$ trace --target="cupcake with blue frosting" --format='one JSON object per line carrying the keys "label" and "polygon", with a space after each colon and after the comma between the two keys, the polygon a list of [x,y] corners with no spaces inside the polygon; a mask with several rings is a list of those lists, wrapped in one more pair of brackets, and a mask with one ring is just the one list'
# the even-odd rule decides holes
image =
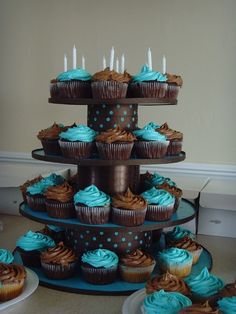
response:
{"label": "cupcake with blue frosting", "polygon": [[170,246],[173,244],[174,244],[180,240],[186,237],[193,239],[195,238],[194,234],[189,230],[180,226],[175,226],[173,229],[165,233],[165,239],[168,246]]}
{"label": "cupcake with blue frosting", "polygon": [[218,301],[218,306],[221,313],[226,314],[232,314],[236,313],[236,296],[231,296],[233,297],[228,297],[222,298],[222,299]]}
{"label": "cupcake with blue frosting", "polygon": [[30,230],[16,241],[16,250],[19,252],[24,265],[27,266],[39,267],[41,265],[40,260],[40,253],[50,247],[54,247],[55,243],[53,239],[46,235],[42,234],[38,232],[34,232]]}
{"label": "cupcake with blue frosting", "polygon": [[67,129],[67,131],[59,133],[59,143],[62,153],[63,156],[69,158],[79,159],[83,159],[91,157],[95,145],[94,141],[97,134],[97,132],[87,126],[79,124]]}
{"label": "cupcake with blue frosting", "polygon": [[169,140],[167,140],[166,136],[158,132],[152,125],[148,124],[141,129],[135,130],[134,129],[133,133],[137,138],[138,140],[136,141],[134,146],[137,156],[141,158],[146,158],[150,159],[155,158],[161,158],[165,156],[166,154],[169,143]]}
{"label": "cupcake with blue frosting", "polygon": [[144,314],[153,314],[157,313],[166,314],[177,314],[181,311],[180,310],[184,308],[192,305],[192,303],[190,299],[182,294],[178,292],[167,292],[163,290],[159,290],[161,291],[155,292],[146,296],[141,307],[141,312]]}
{"label": "cupcake with blue frosting", "polygon": [[132,77],[132,81],[129,87],[131,95],[134,97],[159,98],[161,99],[166,96],[168,84],[167,83],[167,76],[157,71],[152,70],[149,66],[145,64],[143,66],[138,74]]}
{"label": "cupcake with blue frosting", "polygon": [[56,79],[51,81],[50,90],[51,97],[54,98],[59,99],[57,98],[66,99],[89,98],[91,97],[91,74],[89,73],[84,69],[80,68],[75,68],[77,69],[71,69],[65,72],[60,73],[57,77]]}
{"label": "cupcake with blue frosting", "polygon": [[0,249],[0,263],[10,264],[12,263],[14,259],[13,255],[9,250],[5,249]]}
{"label": "cupcake with blue frosting", "polygon": [[172,247],[164,250],[158,253],[158,259],[157,257],[159,267],[162,273],[168,272],[181,278],[184,277],[188,276],[191,272],[193,259],[192,255],[186,250]]}
{"label": "cupcake with blue frosting", "polygon": [[26,192],[26,196],[27,202],[30,208],[35,211],[46,211],[45,198],[44,194],[50,186],[54,186],[62,184],[65,180],[61,175],[58,175],[54,173],[52,173],[52,174],[48,176],[43,178],[39,181],[27,187]]}
{"label": "cupcake with blue frosting", "polygon": [[148,220],[155,221],[159,221],[168,220],[171,218],[173,211],[175,200],[175,199],[171,194],[164,190],[153,187],[153,188],[150,189],[142,193],[141,195],[146,201],[148,205],[147,207],[146,218]]}
{"label": "cupcake with blue frosting", "polygon": [[74,196],[74,202],[76,211],[76,215],[80,222],[90,224],[103,224],[109,221],[110,205],[110,196],[105,193],[101,191],[94,185],[90,185],[83,190],[79,190]]}
{"label": "cupcake with blue frosting", "polygon": [[206,267],[204,267],[201,272],[197,275],[193,275],[189,277],[185,280],[189,287],[193,296],[194,297],[192,297],[195,302],[201,302],[213,297],[214,296],[224,287],[224,282],[218,277],[210,273]]}
{"label": "cupcake with blue frosting", "polygon": [[86,281],[93,284],[108,284],[114,282],[116,279],[119,259],[117,255],[113,252],[109,250],[105,249],[98,249],[86,252],[82,255],[81,262],[81,267],[83,276]]}

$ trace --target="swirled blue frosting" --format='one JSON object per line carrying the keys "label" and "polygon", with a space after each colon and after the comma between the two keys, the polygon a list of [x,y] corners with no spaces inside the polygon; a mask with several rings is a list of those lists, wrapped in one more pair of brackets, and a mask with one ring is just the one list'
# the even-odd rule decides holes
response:
{"label": "swirled blue frosting", "polygon": [[87,263],[92,266],[96,268],[102,267],[107,269],[118,265],[118,260],[119,262],[118,256],[113,252],[109,250],[105,249],[96,249],[96,250],[85,252],[82,256],[82,261],[83,263]]}
{"label": "swirled blue frosting", "polygon": [[231,296],[233,297],[225,297],[218,301],[218,306],[220,310],[223,314],[235,314],[236,312],[236,296]]}
{"label": "swirled blue frosting", "polygon": [[196,294],[203,297],[209,297],[215,294],[221,289],[224,287],[224,282],[219,278],[209,273],[208,269],[205,266],[200,273],[196,276],[191,276],[189,277],[185,280],[186,282],[190,288],[192,293]]}
{"label": "swirled blue frosting", "polygon": [[87,81],[91,80],[91,74],[90,74],[85,70],[81,68],[76,68],[78,69],[72,69],[65,72],[63,72],[57,76],[57,80],[60,81],[69,81],[74,80]]}
{"label": "swirled blue frosting", "polygon": [[133,76],[132,81],[133,82],[135,83],[142,82],[154,81],[165,82],[167,81],[167,77],[161,73],[156,71],[150,70],[151,69],[147,66],[149,65],[144,65],[141,69],[141,70],[138,74]]}
{"label": "swirled blue frosting", "polygon": [[170,267],[175,266],[181,265],[184,266],[185,264],[189,264],[193,259],[192,255],[186,250],[173,247],[166,249],[158,253],[158,260],[161,262],[167,263]]}
{"label": "swirled blue frosting", "polygon": [[166,191],[161,189],[157,189],[154,187],[142,193],[141,196],[146,200],[148,204],[162,205],[167,206],[175,203],[175,197],[170,194],[170,193]]}
{"label": "swirled blue frosting", "polygon": [[157,141],[168,142],[166,136],[160,133],[153,128],[149,128],[151,129],[144,129],[134,130],[133,133],[137,138],[141,140],[152,141]]}
{"label": "swirled blue frosting", "polygon": [[78,124],[78,125],[75,126],[71,128],[68,128],[67,131],[63,132],[62,131],[59,135],[60,139],[66,140],[69,141],[91,142],[93,142],[94,141],[96,136],[99,133],[87,126]]}
{"label": "swirled blue frosting", "polygon": [[31,230],[29,231],[18,239],[16,243],[16,246],[26,251],[38,250],[42,251],[41,250],[47,249],[46,248],[55,246],[55,242],[48,236],[40,233],[34,232],[32,232]]}
{"label": "swirled blue frosting", "polygon": [[55,232],[60,232],[66,230],[62,227],[61,227],[53,225],[47,225],[47,227],[51,230]]}
{"label": "swirled blue frosting", "polygon": [[74,196],[74,203],[76,204],[80,203],[90,207],[101,206],[105,206],[109,204],[110,204],[110,196],[101,191],[94,185],[90,185],[83,190],[79,190]]}
{"label": "swirled blue frosting", "polygon": [[150,180],[147,181],[149,182],[151,186],[155,186],[163,184],[164,182],[168,183],[168,185],[172,186],[176,186],[176,183],[169,178],[167,177],[162,176],[155,172],[152,176]]}
{"label": "swirled blue frosting", "polygon": [[2,263],[9,264],[13,262],[14,258],[12,254],[9,250],[5,249],[0,249],[0,263]]}
{"label": "swirled blue frosting", "polygon": [[192,303],[190,299],[182,294],[177,292],[165,292],[164,290],[160,290],[160,291],[155,292],[146,296],[143,302],[142,309],[143,313],[148,314],[175,314],[179,313],[180,310],[184,308],[192,305]]}
{"label": "swirled blue frosting", "polygon": [[61,176],[54,173],[53,173],[47,177],[44,178],[32,185],[28,187],[26,191],[31,195],[41,194],[41,195],[45,193],[45,192],[49,186],[59,185],[61,184],[65,181],[64,177]]}
{"label": "swirled blue frosting", "polygon": [[187,236],[188,237],[192,238],[193,240],[194,236],[193,234],[190,230],[180,227],[181,226],[177,226],[175,227],[170,231],[166,232],[166,235],[168,239],[173,240],[178,240],[183,238]]}

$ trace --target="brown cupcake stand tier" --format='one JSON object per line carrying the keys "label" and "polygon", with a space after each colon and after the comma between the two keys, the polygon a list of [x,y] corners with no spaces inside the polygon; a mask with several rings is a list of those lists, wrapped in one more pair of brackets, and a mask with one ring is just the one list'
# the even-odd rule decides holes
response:
{"label": "brown cupcake stand tier", "polygon": [[[102,225],[90,225],[80,223],[77,218],[65,219],[57,219],[48,216],[47,212],[38,212],[31,210],[28,205],[22,203],[20,206],[20,213],[27,218],[46,224],[58,225],[65,229],[66,240],[66,244],[71,246],[79,256],[85,251],[100,248],[110,249],[118,254],[128,253],[137,248],[148,250],[154,250],[155,255],[160,248],[162,236],[162,229],[171,226],[182,224],[193,219],[195,215],[195,206],[186,200],[181,200],[179,207],[170,220],[161,222],[145,221],[143,225],[134,227],[126,227],[114,224],[110,222]],[[36,149],[32,151],[32,157],[39,160],[60,163],[77,165],[78,170],[76,178],[76,186],[78,190],[94,183],[101,190],[111,195],[126,191],[128,187],[135,193],[140,193],[140,165],[151,164],[162,164],[179,162],[185,160],[185,153],[183,152],[174,156],[167,156],[157,159],[141,159],[133,156],[128,160],[101,160],[97,154],[89,159],[66,158],[60,155],[49,155],[45,154],[43,149]],[[99,132],[115,127],[119,124],[121,128],[132,131],[138,127],[138,105],[160,106],[167,105],[177,105],[177,99],[130,98],[109,100],[99,99],[56,99],[49,98],[49,103],[72,105],[88,105],[87,116],[87,125],[95,130]],[[56,289],[80,293],[112,295],[127,294],[131,293],[144,287],[145,283],[137,284],[127,283],[118,279],[113,285],[91,285],[83,281],[78,270],[78,275],[70,280],[55,281],[47,279],[40,269],[34,269],[38,275],[41,284]],[[198,273],[204,266],[211,267],[211,256],[205,249],[200,262],[193,270]]]}

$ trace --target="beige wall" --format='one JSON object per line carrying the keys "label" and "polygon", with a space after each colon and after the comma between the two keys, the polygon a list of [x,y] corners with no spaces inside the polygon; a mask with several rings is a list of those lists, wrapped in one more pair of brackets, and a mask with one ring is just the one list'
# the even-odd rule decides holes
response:
{"label": "beige wall", "polygon": [[127,61],[127,69],[132,74],[137,73],[146,59],[146,52],[149,45],[152,50],[154,68],[160,70],[162,53],[167,55],[167,71],[183,75],[184,85],[180,93],[178,106],[164,107],[139,107],[139,126],[152,120],[161,123],[168,121],[171,127],[184,131],[184,148],[189,162],[216,163],[227,164],[236,162],[235,121],[236,115],[235,86],[236,52],[236,0],[230,0],[149,0],[145,1],[141,0],[85,0],[0,0],[0,75],[1,79],[0,90],[0,130],[1,134],[0,151],[28,152],[40,146],[36,136],[38,131],[51,125],[53,121],[67,123],[75,122],[86,123],[86,107],[50,105],[46,102],[49,95],[49,81],[63,70],[63,54],[67,53],[70,59],[73,43],[77,46],[79,60],[82,53],[86,56],[87,68],[91,73],[101,69],[103,54],[109,55],[110,48],[113,44],[118,54],[125,53]]}

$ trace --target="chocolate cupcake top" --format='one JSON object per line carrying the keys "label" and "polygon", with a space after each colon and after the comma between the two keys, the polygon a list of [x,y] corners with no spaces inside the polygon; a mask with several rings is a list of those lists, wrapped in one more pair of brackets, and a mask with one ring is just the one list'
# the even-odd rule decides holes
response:
{"label": "chocolate cupcake top", "polygon": [[173,246],[178,248],[187,250],[191,252],[202,249],[202,246],[196,242],[194,241],[189,237],[185,237],[181,239],[180,239],[173,244],[170,244]]}
{"label": "chocolate cupcake top", "polygon": [[14,258],[12,254],[9,250],[5,249],[0,249],[0,263],[2,263],[9,264],[13,262]]}
{"label": "chocolate cupcake top", "polygon": [[236,282],[232,283],[230,283],[225,286],[222,290],[220,290],[218,295],[220,296],[218,297],[224,298],[222,297],[227,297],[236,296]]}
{"label": "chocolate cupcake top", "polygon": [[76,256],[72,249],[69,248],[65,246],[63,242],[60,242],[55,246],[47,249],[41,253],[41,260],[43,263],[50,264],[54,264],[65,265],[65,266],[71,263],[76,262]]}
{"label": "chocolate cupcake top", "polygon": [[112,198],[112,203],[111,203],[113,207],[126,210],[143,210],[147,207],[147,203],[145,199],[142,196],[133,194],[129,188],[128,189],[125,193],[119,193],[115,194]]}
{"label": "chocolate cupcake top", "polygon": [[29,186],[34,184],[42,180],[44,178],[40,175],[35,178],[31,180],[27,180],[24,184],[20,186],[20,189],[22,193],[26,193],[26,191]]}
{"label": "chocolate cupcake top", "polygon": [[209,304],[207,300],[205,303],[201,304],[194,304],[191,306],[185,308],[180,311],[180,314],[185,314],[189,313],[196,314],[206,313],[213,314],[218,314],[220,313],[219,310],[213,310],[211,306]]}
{"label": "chocolate cupcake top", "polygon": [[117,255],[113,252],[109,250],[105,249],[96,249],[96,250],[85,252],[82,256],[82,262],[85,263],[86,263],[96,268],[102,268],[109,269],[107,268],[117,267],[119,259]]}
{"label": "chocolate cupcake top", "polygon": [[77,192],[74,196],[74,203],[77,204],[82,204],[90,207],[101,206],[105,206],[110,205],[110,196],[105,193],[101,191],[94,185],[90,185],[83,190],[82,189]]}
{"label": "chocolate cupcake top", "polygon": [[68,128],[65,132],[61,132],[58,137],[62,140],[68,141],[71,142],[77,141],[82,142],[93,142],[97,134],[98,133],[86,125],[82,125],[78,124],[78,125]]}
{"label": "chocolate cupcake top", "polygon": [[163,183],[159,185],[158,186],[159,189],[161,189],[165,190],[174,196],[178,198],[182,197],[183,193],[181,189],[175,186],[171,186],[166,182]]}
{"label": "chocolate cupcake top", "polygon": [[160,290],[146,296],[143,303],[142,307],[143,309],[143,313],[152,313],[173,314],[178,314],[180,310],[184,308],[185,307],[192,305],[192,303],[190,299],[182,294],[178,292],[165,292],[164,290]]}
{"label": "chocolate cupcake top", "polygon": [[62,203],[68,202],[72,200],[73,200],[74,191],[72,187],[66,182],[61,185],[53,186],[48,187],[44,195],[45,195],[46,199],[49,199],[61,202]]}
{"label": "chocolate cupcake top", "polygon": [[76,68],[78,69],[71,69],[65,72],[63,72],[57,76],[57,81],[62,81],[60,82],[67,81],[75,80],[80,81],[89,81],[91,80],[91,76],[86,70],[81,68]]}
{"label": "chocolate cupcake top", "polygon": [[162,275],[158,275],[151,279],[149,279],[146,285],[146,290],[147,294],[149,294],[163,289],[164,290],[170,292],[178,292],[183,294],[184,295],[190,295],[190,290],[185,282],[181,279],[176,276],[171,274],[168,272]]}
{"label": "chocolate cupcake top", "polygon": [[232,314],[236,313],[236,296],[232,296],[234,297],[228,297],[222,298],[222,299],[218,301],[218,306],[221,312],[225,314]]}
{"label": "chocolate cupcake top", "polygon": [[26,251],[38,250],[42,251],[41,250],[47,249],[46,248],[55,246],[55,242],[49,236],[36,232],[32,232],[31,230],[29,231],[18,239],[16,243],[16,246]]}
{"label": "chocolate cupcake top", "polygon": [[141,69],[141,70],[138,74],[133,76],[132,81],[132,82],[136,83],[143,82],[156,81],[161,82],[165,82],[167,81],[167,77],[161,73],[156,71],[151,70],[148,65],[145,64]]}
{"label": "chocolate cupcake top", "polygon": [[59,134],[67,129],[68,128],[63,126],[65,125],[59,124],[55,123],[50,127],[46,129],[41,130],[36,137],[40,140],[46,139],[51,140],[57,140],[59,138]]}
{"label": "chocolate cupcake top", "polygon": [[125,266],[134,267],[143,267],[153,265],[155,262],[154,258],[148,253],[146,252],[144,252],[138,249],[136,249],[136,250],[130,253],[125,254],[124,256],[120,258],[120,264]]}
{"label": "chocolate cupcake top", "polygon": [[27,275],[25,270],[24,266],[16,264],[10,264],[0,263],[0,288],[3,284],[3,286],[6,284],[16,283],[20,282],[25,279]]}
{"label": "chocolate cupcake top", "polygon": [[105,70],[95,73],[92,77],[92,81],[114,81],[122,83],[128,83],[130,82],[132,77],[131,76],[128,72],[125,71],[124,73],[119,73],[113,70],[111,72],[108,66]]}
{"label": "chocolate cupcake top", "polygon": [[148,204],[155,205],[160,205],[165,206],[174,205],[175,199],[170,193],[164,190],[158,189],[157,189],[154,187],[142,193],[141,196],[146,200]]}
{"label": "chocolate cupcake top", "polygon": [[180,132],[172,129],[170,128],[169,127],[167,123],[165,122],[164,124],[159,127],[161,128],[157,128],[157,131],[162,134],[164,134],[167,138],[168,140],[177,141],[182,141],[183,139],[183,133]]}
{"label": "chocolate cupcake top", "polygon": [[185,280],[188,285],[190,288],[192,293],[203,297],[210,297],[217,293],[218,292],[224,287],[224,282],[219,278],[209,273],[208,269],[205,266],[200,273],[201,274],[199,274],[195,276],[194,275],[190,276]]}
{"label": "chocolate cupcake top", "polygon": [[166,74],[167,76],[167,82],[173,84],[174,84],[181,87],[183,85],[183,81],[181,76],[176,75],[168,73]]}
{"label": "chocolate cupcake top", "polygon": [[103,142],[109,144],[119,142],[132,142],[137,139],[136,138],[131,132],[124,130],[118,125],[118,126],[113,129],[109,129],[103,132],[96,136],[96,141],[99,142]]}

